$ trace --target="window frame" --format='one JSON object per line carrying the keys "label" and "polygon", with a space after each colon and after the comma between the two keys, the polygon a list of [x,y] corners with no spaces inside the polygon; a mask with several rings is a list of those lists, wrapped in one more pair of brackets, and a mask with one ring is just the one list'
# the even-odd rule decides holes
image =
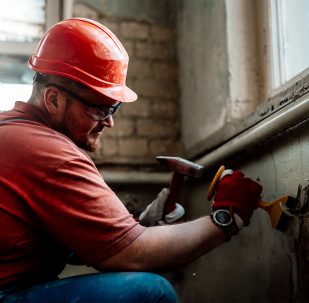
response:
{"label": "window frame", "polygon": [[[56,23],[63,19],[71,18],[73,14],[73,6],[74,0],[47,0],[46,5],[46,30]],[[20,58],[23,57],[29,58],[33,53],[38,45],[39,39],[35,39],[33,42],[22,42],[24,41],[16,42],[0,41],[0,55],[8,56],[8,57],[12,56]],[[14,105],[15,100],[24,100],[22,96],[22,98],[19,97],[24,94],[19,92],[23,90],[20,88],[18,89],[12,89],[12,93],[10,95],[12,100],[6,103],[3,101],[1,104],[0,111],[6,110],[12,106],[11,101]],[[6,91],[3,87],[7,85],[10,87],[15,83],[10,82],[6,83],[0,81],[0,89],[2,85],[2,90],[2,91]],[[14,84],[19,85],[20,87],[24,86],[24,91],[28,90],[31,84],[21,83],[17,82]]]}
{"label": "window frame", "polygon": [[[269,58],[270,64],[269,71],[271,82],[269,83],[270,91],[270,95],[272,96],[276,93],[288,88],[290,86],[305,75],[308,74],[309,66],[305,66],[297,74],[290,76],[288,71],[289,67],[285,64],[287,60],[285,52],[285,45],[287,45],[288,41],[285,30],[284,19],[280,14],[284,11],[283,6],[283,2],[279,0],[267,0],[267,4],[268,16],[266,22],[268,22],[269,33],[268,42],[270,51]],[[301,52],[306,53],[306,51],[304,50]]]}
{"label": "window frame", "polygon": [[[50,28],[54,24],[61,20],[63,16],[67,18],[71,16],[68,16],[72,13],[72,9],[69,8],[73,5],[73,0],[47,0],[46,13],[46,29]],[[15,42],[7,41],[0,41],[0,54],[5,55],[11,55],[30,56],[33,52],[38,44],[39,40],[35,40],[32,42],[25,42],[13,41]]]}
{"label": "window frame", "polygon": [[[293,108],[297,109],[299,101],[304,98],[303,103],[304,109],[309,103],[309,98],[307,97],[309,93],[309,67],[298,74],[274,88],[272,85],[272,79],[274,70],[272,61],[274,55],[271,48],[272,41],[271,26],[275,26],[270,21],[269,0],[262,0],[258,3],[261,5],[260,10],[256,10],[258,23],[258,33],[257,37],[260,50],[261,58],[259,58],[260,73],[262,82],[258,84],[265,87],[261,97],[253,112],[245,117],[238,119],[229,120],[220,128],[216,131],[185,150],[186,158],[198,160],[209,154],[215,153],[222,146],[230,145],[232,141],[235,146],[239,143],[237,138],[241,138],[243,133],[248,132],[252,132],[266,124],[280,113],[287,111],[291,111]],[[299,121],[308,119],[308,113],[304,112],[298,116]],[[255,142],[261,144],[266,140],[266,136]],[[287,128],[290,121],[285,121]],[[279,65],[281,63],[277,61],[275,64]],[[281,132],[287,129],[284,127]]]}

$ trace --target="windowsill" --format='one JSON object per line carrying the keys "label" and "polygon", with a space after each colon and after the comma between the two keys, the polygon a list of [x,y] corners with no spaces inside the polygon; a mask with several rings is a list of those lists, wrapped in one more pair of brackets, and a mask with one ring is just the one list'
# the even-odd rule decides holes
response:
{"label": "windowsill", "polygon": [[[250,115],[246,118],[240,121],[230,122],[202,142],[189,149],[186,154],[186,158],[195,160],[200,159],[206,155],[216,151],[218,149],[227,144],[232,140],[236,141],[238,136],[240,136],[244,133],[250,131],[255,128],[256,125],[261,125],[265,119],[270,120],[272,116],[279,112],[284,111],[285,106],[286,107],[292,108],[294,102],[309,92],[309,75],[308,70],[300,76],[292,80],[280,88],[269,100],[258,107],[255,112]],[[308,114],[305,111],[303,119],[304,121],[306,119]]]}

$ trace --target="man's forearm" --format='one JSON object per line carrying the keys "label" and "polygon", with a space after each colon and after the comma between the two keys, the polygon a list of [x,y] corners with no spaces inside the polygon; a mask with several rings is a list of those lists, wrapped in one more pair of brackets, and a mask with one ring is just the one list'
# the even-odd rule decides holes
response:
{"label": "man's forearm", "polygon": [[196,220],[179,224],[162,226],[149,227],[134,241],[120,252],[103,262],[98,268],[100,270],[123,270],[146,271],[166,271],[188,263],[221,244],[225,241],[225,236],[224,232],[213,224],[210,217],[206,216]]}

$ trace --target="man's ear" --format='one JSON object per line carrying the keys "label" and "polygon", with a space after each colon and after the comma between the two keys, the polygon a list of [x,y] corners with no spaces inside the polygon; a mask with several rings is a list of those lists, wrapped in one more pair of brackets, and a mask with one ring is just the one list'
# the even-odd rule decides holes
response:
{"label": "man's ear", "polygon": [[56,88],[51,87],[47,87],[44,92],[44,103],[48,111],[51,115],[54,115],[58,113],[59,109],[59,100],[61,97],[59,90]]}

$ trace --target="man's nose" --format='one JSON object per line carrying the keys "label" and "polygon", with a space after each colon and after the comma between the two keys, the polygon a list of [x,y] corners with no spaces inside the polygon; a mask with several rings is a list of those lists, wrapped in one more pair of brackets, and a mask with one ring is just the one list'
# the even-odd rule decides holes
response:
{"label": "man's nose", "polygon": [[102,123],[105,127],[112,128],[114,125],[114,121],[112,116],[113,115],[109,116],[105,119],[99,122]]}

